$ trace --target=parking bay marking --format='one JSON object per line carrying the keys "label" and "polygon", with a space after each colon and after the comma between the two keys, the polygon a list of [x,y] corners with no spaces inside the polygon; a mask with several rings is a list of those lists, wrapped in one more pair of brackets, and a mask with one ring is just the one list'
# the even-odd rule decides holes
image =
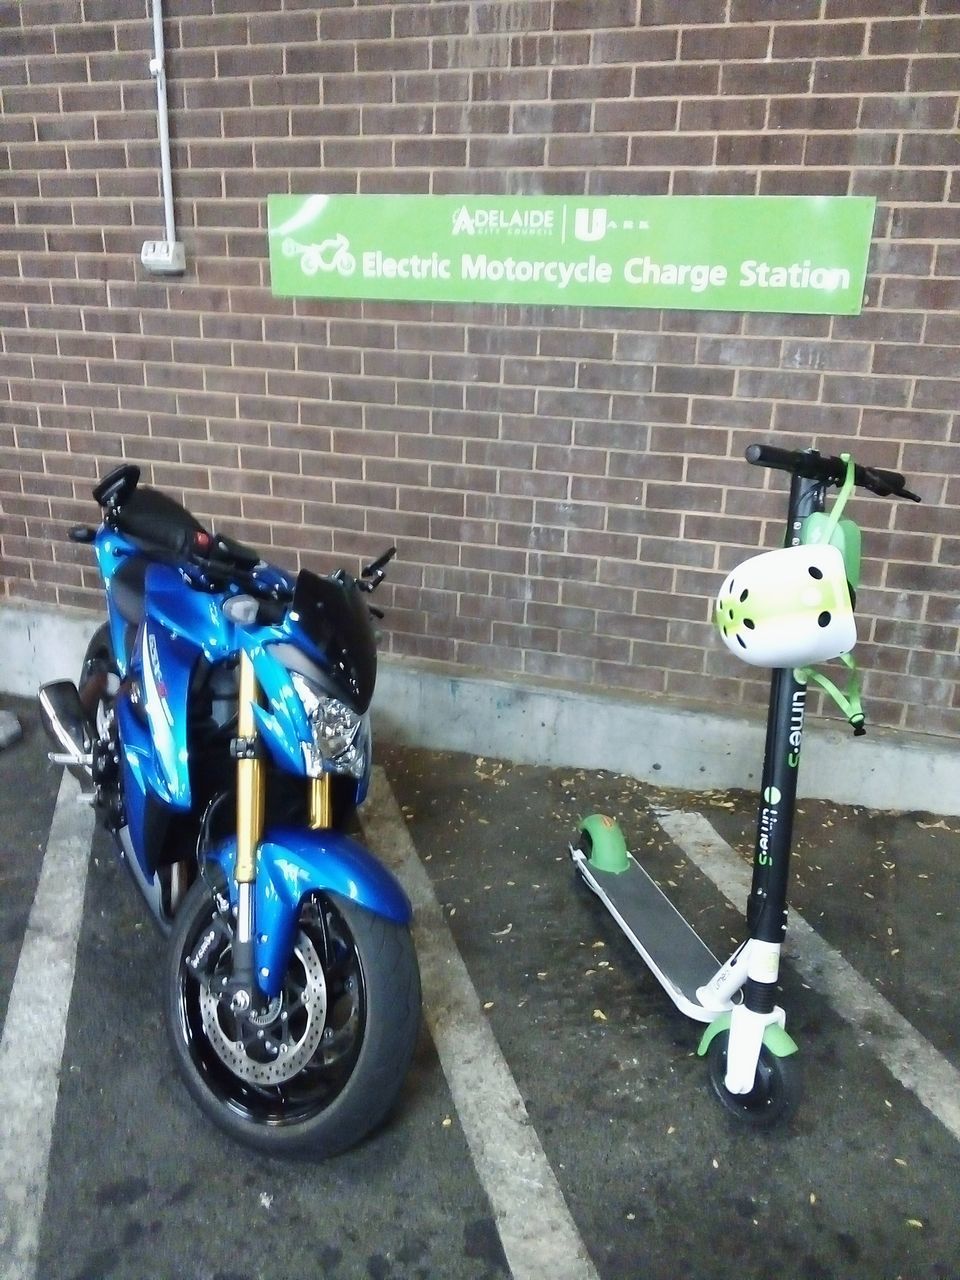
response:
{"label": "parking bay marking", "polygon": [[[903,1087],[908,1088],[956,1139],[960,1140],[960,1073],[881,995],[793,909],[784,950],[803,979],[827,998],[836,1012],[853,1027]],[[654,808],[657,821],[679,848],[716,886],[731,903],[742,908],[750,889],[751,872],[702,814]]]}
{"label": "parking bay marking", "polygon": [[399,876],[416,912],[414,934],[422,978],[425,1016],[479,1177],[490,1201],[503,1248],[515,1280],[597,1280],[597,1274],[573,1222],[558,1183],[529,1119],[514,1079],[499,1048],[382,768],[373,770],[370,802],[362,817],[368,843]]}
{"label": "parking bay marking", "polygon": [[0,1280],[30,1280],[34,1277],[67,1020],[74,975],[94,819],[92,807],[81,802],[80,785],[65,771],[60,785],[38,883],[11,992],[0,1045]]}

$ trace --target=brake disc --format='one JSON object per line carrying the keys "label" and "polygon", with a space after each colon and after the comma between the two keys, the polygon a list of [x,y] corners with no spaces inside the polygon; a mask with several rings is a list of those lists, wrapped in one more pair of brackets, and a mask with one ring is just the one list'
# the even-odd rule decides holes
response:
{"label": "brake disc", "polygon": [[222,1019],[226,1011],[221,999],[207,983],[200,986],[200,1009],[207,1038],[217,1055],[235,1076],[254,1085],[275,1086],[292,1078],[305,1068],[320,1045],[327,1013],[327,990],[322,966],[314,945],[305,932],[299,931],[290,965],[299,962],[304,980],[304,989],[291,999],[287,988],[263,1011],[235,1025],[242,1038],[236,1040],[225,1030]]}

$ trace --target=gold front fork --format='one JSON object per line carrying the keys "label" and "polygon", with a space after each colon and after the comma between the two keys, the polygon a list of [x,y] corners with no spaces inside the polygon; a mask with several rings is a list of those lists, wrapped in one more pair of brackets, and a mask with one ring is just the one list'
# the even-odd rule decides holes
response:
{"label": "gold front fork", "polygon": [[311,778],[309,784],[309,825],[312,830],[327,829],[332,826],[332,790],[331,775],[326,773],[317,778]]}
{"label": "gold front fork", "polygon": [[246,1014],[259,1000],[254,970],[255,892],[258,847],[263,833],[265,809],[265,765],[258,755],[258,739],[254,710],[259,698],[259,688],[252,661],[243,651],[240,656],[238,722],[235,747],[237,759],[237,852],[234,873],[237,885],[236,929],[232,951],[232,971],[233,993],[229,1005],[236,1015]]}
{"label": "gold front fork", "polygon": [[258,701],[259,689],[252,661],[246,653],[241,653],[240,664],[238,723],[237,735],[242,748],[251,752],[246,757],[239,755],[237,762],[237,853],[235,875],[238,884],[254,884],[256,877],[256,852],[262,836],[265,805],[265,778],[263,761],[254,754],[257,735],[253,708]]}

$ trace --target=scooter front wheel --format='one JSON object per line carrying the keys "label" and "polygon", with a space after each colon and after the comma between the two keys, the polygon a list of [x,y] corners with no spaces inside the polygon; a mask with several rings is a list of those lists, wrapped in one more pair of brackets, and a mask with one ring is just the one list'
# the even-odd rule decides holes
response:
{"label": "scooter front wheel", "polygon": [[713,1094],[729,1115],[739,1122],[754,1128],[768,1128],[786,1120],[794,1112],[800,1096],[801,1077],[796,1055],[777,1056],[765,1044],[761,1048],[753,1089],[747,1094],[733,1094],[725,1086],[729,1030],[717,1034],[710,1045],[707,1061],[710,1086]]}
{"label": "scooter front wheel", "polygon": [[323,1159],[353,1146],[385,1118],[399,1093],[415,1048],[420,1018],[419,970],[409,930],[333,895],[312,895],[302,904],[293,951],[281,991],[261,1009],[242,1018],[233,1014],[222,983],[231,973],[232,921],[206,883],[199,879],[191,889],[177,915],[165,973],[165,1018],[176,1064],[189,1091],[204,1113],[231,1137],[268,1155],[304,1154]]}

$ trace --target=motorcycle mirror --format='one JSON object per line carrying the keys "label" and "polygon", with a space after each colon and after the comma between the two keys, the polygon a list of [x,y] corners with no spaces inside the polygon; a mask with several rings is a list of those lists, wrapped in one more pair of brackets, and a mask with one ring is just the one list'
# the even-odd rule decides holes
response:
{"label": "motorcycle mirror", "polygon": [[373,562],[360,570],[363,578],[375,576],[380,573],[389,562],[397,553],[397,546],[392,546]]}
{"label": "motorcycle mirror", "polygon": [[361,569],[361,579],[356,583],[360,590],[367,592],[371,592],[377,588],[384,579],[385,575],[385,567],[388,563],[397,553],[397,546],[392,546],[373,562]]}

